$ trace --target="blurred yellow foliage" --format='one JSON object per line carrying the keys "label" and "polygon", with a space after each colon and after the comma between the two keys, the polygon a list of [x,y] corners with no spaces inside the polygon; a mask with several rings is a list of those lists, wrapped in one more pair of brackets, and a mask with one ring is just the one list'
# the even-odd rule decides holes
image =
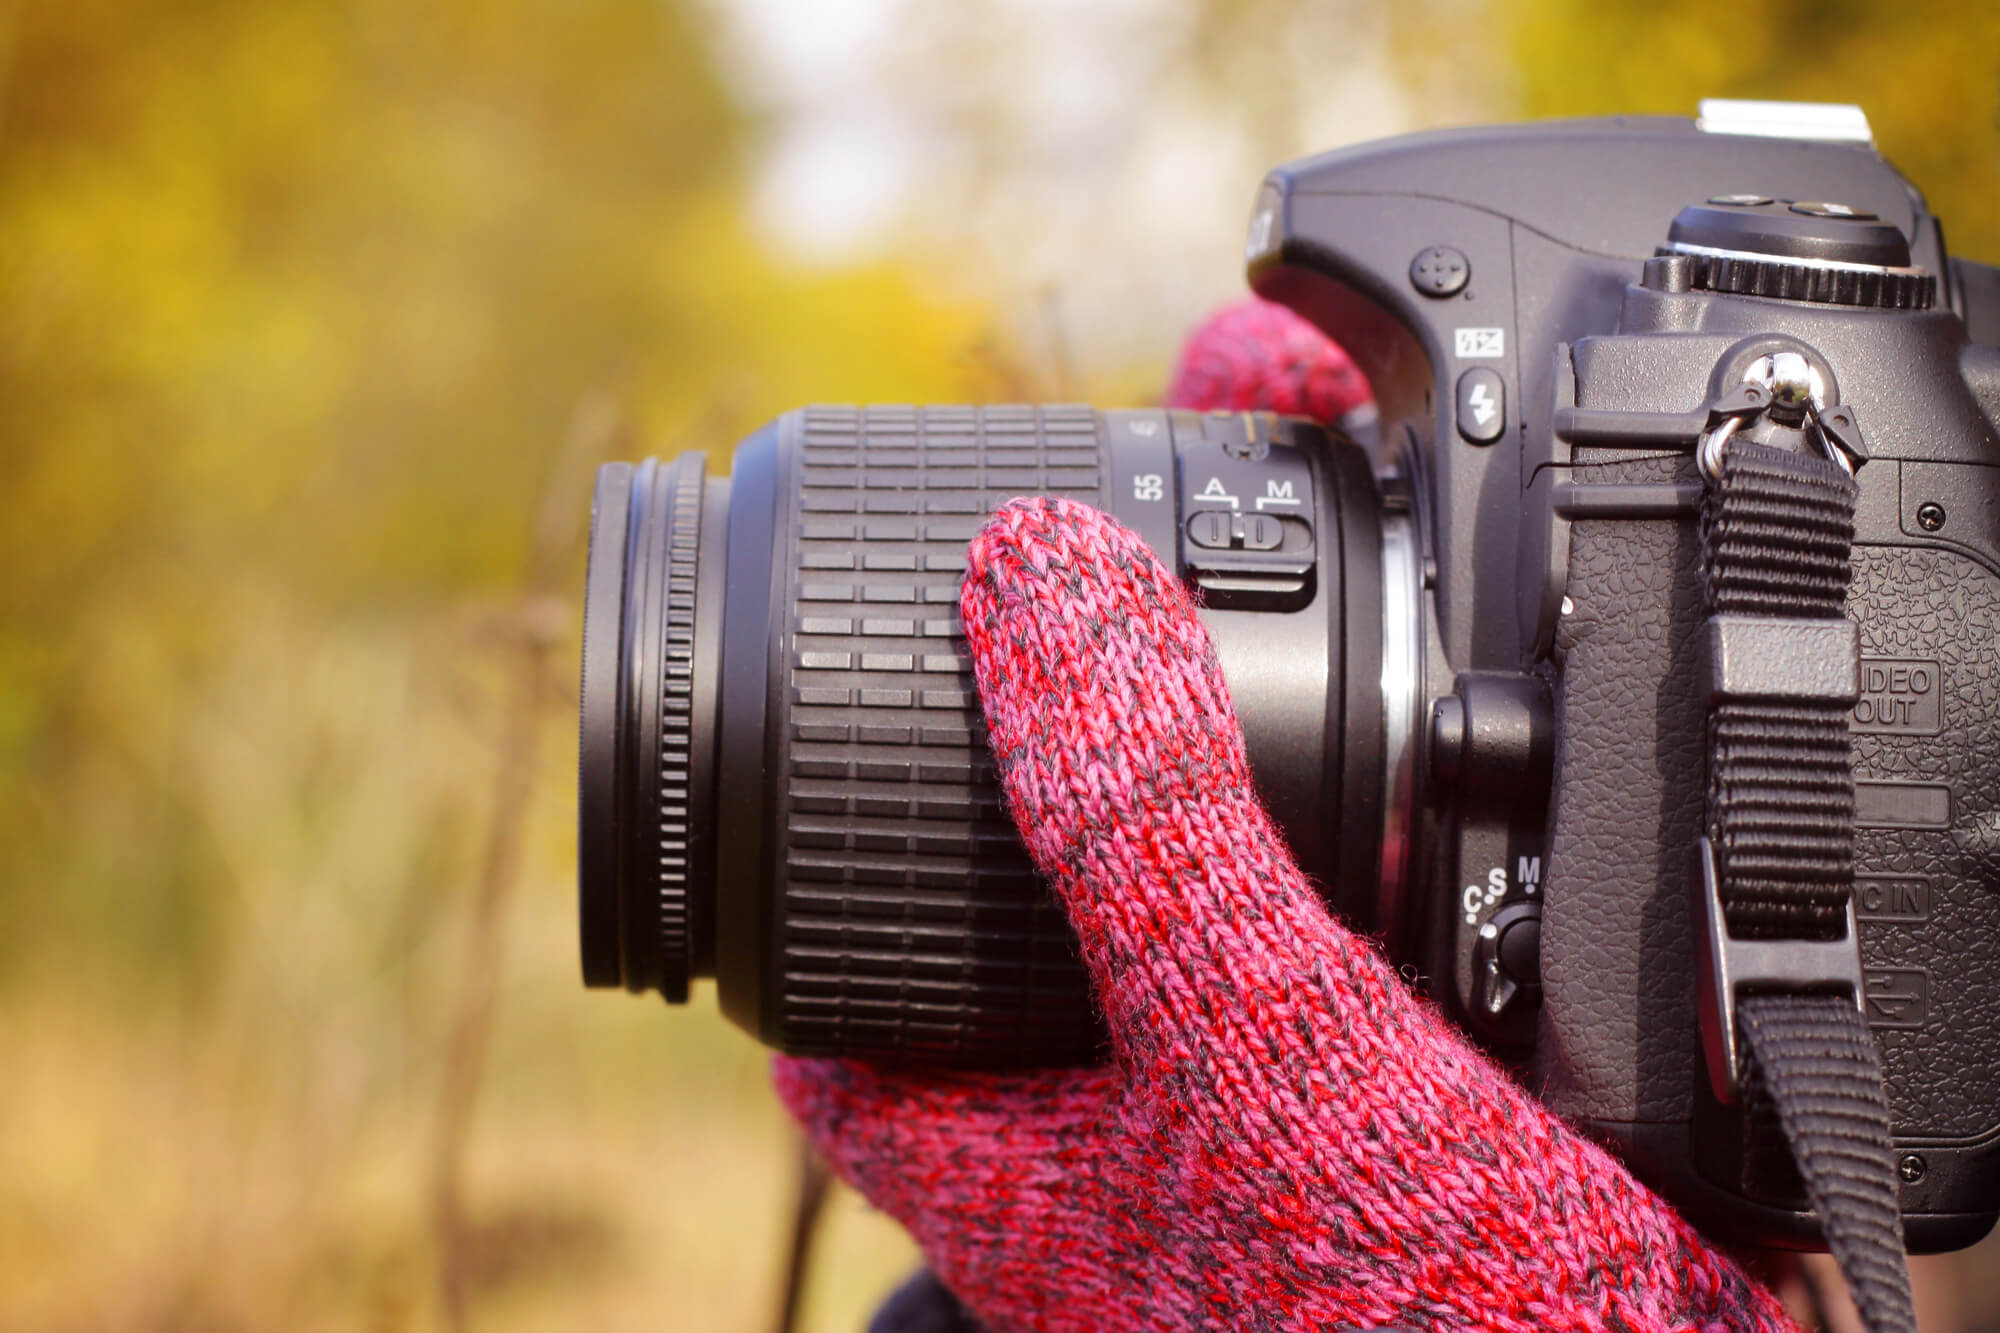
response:
{"label": "blurred yellow foliage", "polygon": [[[757,126],[715,77],[703,13],[675,0],[317,0],[18,0],[0,4],[0,466],[0,1143],[0,1330],[422,1328],[439,1322],[425,1194],[437,1090],[521,643],[556,628],[562,680],[574,661],[572,606],[533,595],[538,561],[573,589],[594,455],[726,450],[754,423],[805,400],[981,400],[1035,389],[981,307],[942,298],[904,263],[803,272],[772,259],[744,223],[748,146]],[[497,1025],[467,1166],[473,1307],[481,1327],[763,1328],[777,1266],[792,1162],[759,1052],[713,1012],[585,995],[578,984],[571,894],[573,698],[558,690],[536,708],[519,892],[509,910]],[[1478,8],[1430,0],[1397,11],[1408,78],[1493,115],[1689,110],[1702,93],[1863,101],[1887,150],[1926,188],[1966,252],[2000,259],[2000,32],[1993,12],[1939,3],[1630,6],[1551,0]],[[808,1293],[807,1327],[848,1330],[912,1256],[900,1233],[840,1195]],[[1200,57],[1237,71],[1282,45],[1288,4],[1210,0]],[[1148,382],[1158,368],[1113,368],[1121,389]]]}
{"label": "blurred yellow foliage", "polygon": [[[937,303],[899,269],[802,274],[771,263],[740,220],[741,126],[686,15],[657,1],[267,5],[248,0],[77,0],[0,9],[0,387],[9,406],[0,530],[0,980],[0,1328],[411,1327],[429,1322],[424,1162],[463,912],[485,832],[506,666],[535,517],[548,490],[581,534],[592,458],[555,460],[578,412],[611,411],[616,450],[726,449],[753,422],[810,397],[958,398],[987,391],[981,311]],[[550,699],[497,1049],[471,1169],[480,1299],[534,1322],[756,1327],[765,1315],[791,1167],[757,1052],[711,1015],[586,997],[575,982],[567,702]],[[907,1260],[903,1241],[867,1226],[884,1254],[830,1307],[842,1327]]]}
{"label": "blurred yellow foliage", "polygon": [[[1907,0],[1893,5],[1864,0],[1784,0],[1750,6],[1721,0],[1684,0],[1671,4],[1608,4],[1600,0],[1513,0],[1505,7],[1505,39],[1519,115],[1534,117],[1643,113],[1691,116],[1698,98],[1714,97],[1856,103],[1867,111],[1880,148],[1925,194],[1957,252],[1989,262],[2000,261],[2000,6],[1956,0]],[[1478,36],[1468,31],[1456,49],[1464,57]]]}

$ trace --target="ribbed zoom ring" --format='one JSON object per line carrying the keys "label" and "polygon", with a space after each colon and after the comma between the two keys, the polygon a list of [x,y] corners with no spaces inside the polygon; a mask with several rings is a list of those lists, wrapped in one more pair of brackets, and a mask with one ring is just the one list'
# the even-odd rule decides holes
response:
{"label": "ribbed zoom ring", "polygon": [[694,951],[692,844],[694,811],[693,716],[696,599],[704,466],[702,455],[688,453],[665,470],[663,503],[667,518],[665,540],[665,611],[662,627],[659,713],[656,899],[660,962],[659,989],[669,1001],[684,1002],[688,995]]}
{"label": "ribbed zoom ring", "polygon": [[1069,924],[1030,864],[1005,809],[957,612],[969,542],[995,507],[1018,495],[1061,495],[1103,505],[1106,461],[1101,419],[1087,406],[810,407],[796,422],[796,540],[788,573],[780,860],[776,907],[777,1042],[787,1051],[990,1068],[1087,1061],[1102,1040]]}
{"label": "ribbed zoom ring", "polygon": [[1729,293],[1827,304],[1909,310],[1928,310],[1935,301],[1935,278],[1928,273],[1888,269],[1840,268],[1786,262],[1781,260],[1706,254],[1687,254],[1693,265],[1691,285],[1698,289]]}

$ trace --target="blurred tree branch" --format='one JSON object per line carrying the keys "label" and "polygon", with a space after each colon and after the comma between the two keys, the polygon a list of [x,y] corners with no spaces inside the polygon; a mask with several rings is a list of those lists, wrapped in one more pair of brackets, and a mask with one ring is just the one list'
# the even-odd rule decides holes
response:
{"label": "blurred tree branch", "polygon": [[533,796],[539,744],[555,689],[552,676],[556,648],[564,641],[570,607],[558,588],[583,508],[579,491],[593,477],[596,462],[608,456],[623,430],[618,404],[599,390],[580,400],[553,464],[534,527],[529,568],[513,613],[508,675],[495,766],[491,814],[465,938],[461,974],[453,1006],[435,1122],[431,1169],[430,1210],[439,1304],[446,1326],[457,1333],[469,1327],[469,1264],[472,1239],[465,1199],[465,1160],[492,1033],[504,953],[506,911],[520,874],[521,838]]}

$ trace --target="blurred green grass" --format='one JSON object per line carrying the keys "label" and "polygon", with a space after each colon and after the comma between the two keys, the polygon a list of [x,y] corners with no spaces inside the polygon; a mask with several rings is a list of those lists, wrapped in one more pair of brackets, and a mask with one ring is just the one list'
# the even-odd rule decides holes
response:
{"label": "blurred green grass", "polygon": [[[943,289],[916,259],[803,271],[770,256],[744,221],[754,120],[714,75],[707,12],[663,0],[357,0],[276,6],[248,0],[44,0],[0,6],[0,477],[0,1330],[418,1329],[441,1324],[429,1186],[452,1019],[505,765],[528,764],[491,1038],[465,1157],[467,1280],[480,1327],[765,1329],[794,1185],[792,1147],[757,1050],[701,996],[686,1010],[581,990],[573,913],[574,602],[591,464],[598,455],[727,450],[754,423],[805,400],[985,400],[1043,389],[988,309]],[[1408,80],[1418,90],[1455,78],[1491,38],[1508,55],[1487,114],[1687,109],[1698,92],[1864,100],[1889,150],[1932,194],[1966,252],[2000,259],[2000,95],[1991,18],[1926,3],[1897,11],[1795,3],[1758,16],[1759,33],[1815,32],[1817,60],[1771,63],[1772,42],[1712,40],[1745,17],[1713,0],[1664,25],[1656,9],[1545,0],[1508,9],[1507,28],[1432,23],[1452,5],[1408,6]],[[845,1333],[914,1260],[899,1230],[837,1193],[812,1271],[804,1327]],[[1283,41],[1284,4],[1202,3],[1188,63],[1238,83]],[[530,645],[553,660],[525,743],[507,729]],[[1071,391],[1129,402],[1159,369],[1135,366]]]}

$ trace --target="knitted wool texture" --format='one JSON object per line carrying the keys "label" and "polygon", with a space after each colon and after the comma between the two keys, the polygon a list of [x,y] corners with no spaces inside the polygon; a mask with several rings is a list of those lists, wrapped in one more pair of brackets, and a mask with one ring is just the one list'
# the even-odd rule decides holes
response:
{"label": "knitted wool texture", "polygon": [[1166,395],[1166,406],[1202,410],[1267,410],[1334,423],[1353,409],[1373,402],[1369,384],[1345,351],[1316,327],[1287,308],[1252,297],[1226,305],[1197,327],[1185,342]]}
{"label": "knitted wool texture", "polygon": [[1188,594],[1135,535],[1086,505],[1044,497],[1007,503],[973,542],[960,607],[1007,800],[1028,848],[1073,922],[1112,1041],[1108,1067],[1002,1075],[913,1073],[832,1060],[777,1060],[779,1093],[841,1176],[911,1231],[934,1270],[994,1330],[1401,1327],[1519,1331],[1764,1330],[1792,1328],[1778,1304],[1603,1152],[1554,1119],[1408,989],[1373,947],[1334,920],[1296,867],[1258,799],[1215,653]]}

